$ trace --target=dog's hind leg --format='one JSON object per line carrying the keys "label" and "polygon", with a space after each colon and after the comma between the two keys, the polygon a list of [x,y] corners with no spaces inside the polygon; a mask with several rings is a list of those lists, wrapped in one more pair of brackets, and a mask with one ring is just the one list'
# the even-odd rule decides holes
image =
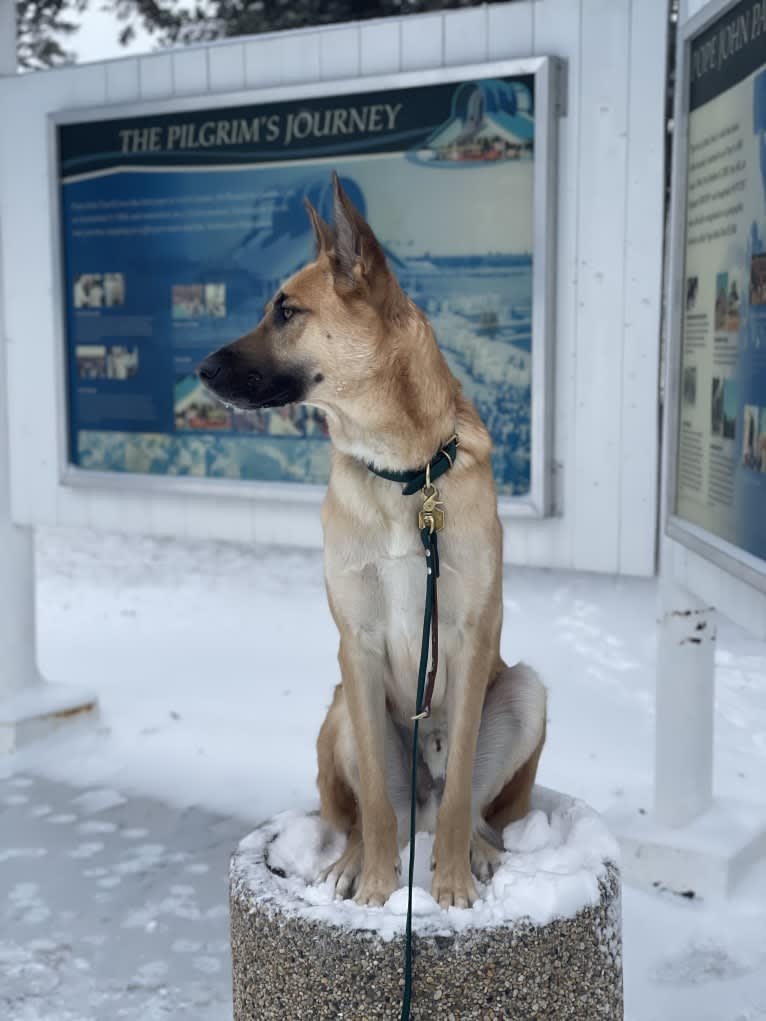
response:
{"label": "dog's hind leg", "polygon": [[525,816],[529,809],[529,800],[545,738],[546,692],[539,675],[524,663],[500,671],[486,694],[478,739],[472,786],[472,808],[474,820],[474,835],[471,848],[472,869],[479,879],[485,881],[490,878],[498,862],[502,846],[502,830],[510,823]]}

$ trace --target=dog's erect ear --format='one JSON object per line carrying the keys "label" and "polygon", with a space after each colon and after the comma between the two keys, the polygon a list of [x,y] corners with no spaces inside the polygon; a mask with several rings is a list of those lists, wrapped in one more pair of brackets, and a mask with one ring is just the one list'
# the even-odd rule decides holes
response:
{"label": "dog's erect ear", "polygon": [[354,286],[362,279],[366,279],[370,284],[374,273],[381,271],[387,272],[385,254],[368,223],[355,207],[342,187],[338,174],[333,173],[335,233],[334,244],[334,266],[336,281],[346,286]]}
{"label": "dog's erect ear", "polygon": [[313,205],[308,198],[304,198],[304,204],[311,222],[315,237],[317,256],[324,252],[328,251],[333,247],[334,241],[334,235],[331,227],[322,219]]}

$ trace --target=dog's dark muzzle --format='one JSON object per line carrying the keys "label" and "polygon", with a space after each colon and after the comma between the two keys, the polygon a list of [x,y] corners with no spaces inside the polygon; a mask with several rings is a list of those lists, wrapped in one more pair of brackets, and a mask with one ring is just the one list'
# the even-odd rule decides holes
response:
{"label": "dog's dark muzzle", "polygon": [[306,392],[305,377],[299,372],[276,371],[265,365],[255,367],[246,355],[235,351],[228,345],[206,358],[197,369],[197,376],[209,391],[226,403],[243,410],[276,407],[300,401]]}

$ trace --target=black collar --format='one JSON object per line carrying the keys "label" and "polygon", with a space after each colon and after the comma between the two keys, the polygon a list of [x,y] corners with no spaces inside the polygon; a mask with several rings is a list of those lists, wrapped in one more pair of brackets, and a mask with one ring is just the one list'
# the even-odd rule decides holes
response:
{"label": "black collar", "polygon": [[420,490],[427,484],[427,470],[430,470],[430,478],[432,482],[448,471],[453,465],[457,455],[458,443],[458,435],[453,435],[448,442],[444,444],[431,460],[428,466],[412,470],[396,471],[390,471],[379,469],[368,462],[364,462],[367,468],[374,474],[386,480],[403,484],[402,495],[411,495]]}

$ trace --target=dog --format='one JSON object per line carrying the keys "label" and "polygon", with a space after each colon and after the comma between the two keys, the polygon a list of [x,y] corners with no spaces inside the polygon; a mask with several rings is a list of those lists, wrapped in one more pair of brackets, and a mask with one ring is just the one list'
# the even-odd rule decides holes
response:
{"label": "dog", "polygon": [[444,360],[427,317],[402,290],[375,235],[334,175],[334,226],[329,225],[306,203],[316,242],[315,258],[283,284],[254,330],[209,356],[197,370],[202,383],[225,403],[244,410],[305,403],[325,412],[332,444],[332,468],[322,511],[325,581],[330,610],[339,631],[340,680],[317,741],[320,817],[347,835],[346,851],[327,873],[340,897],[352,896],[361,905],[383,905],[399,884],[400,849],[409,841],[410,750],[423,622],[426,571],[415,497],[402,495],[401,485],[378,476],[370,469],[397,471],[423,468],[455,433],[459,444],[453,466],[438,482],[448,524],[440,534],[439,627],[441,648],[430,717],[422,721],[417,828],[434,831],[432,895],[442,908],[471,906],[478,897],[474,877],[486,882],[499,863],[503,827],[526,815],[546,732],[546,691],[537,674],[524,663],[508,668],[499,653],[502,618],[502,530],[497,511],[489,434]]}

